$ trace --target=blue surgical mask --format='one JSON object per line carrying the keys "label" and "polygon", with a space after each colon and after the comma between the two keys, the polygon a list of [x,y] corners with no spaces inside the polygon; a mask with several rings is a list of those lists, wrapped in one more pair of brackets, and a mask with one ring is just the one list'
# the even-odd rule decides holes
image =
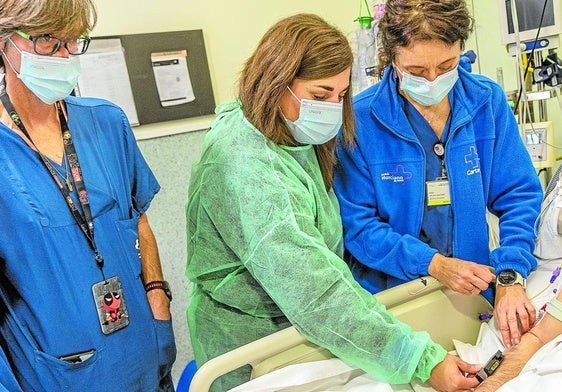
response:
{"label": "blue surgical mask", "polygon": [[289,87],[287,87],[293,96],[300,104],[299,117],[293,122],[285,118],[287,125],[296,141],[302,144],[309,144],[318,145],[323,144],[335,137],[342,125],[343,109],[343,102],[336,103],[304,99],[299,99]]}
{"label": "blue surgical mask", "polygon": [[74,56],[67,58],[37,55],[32,53],[20,50],[12,41],[12,45],[21,53],[21,61],[19,74],[14,68],[11,63],[9,64],[28,89],[44,102],[48,104],[52,104],[67,97],[73,90],[78,80],[80,73],[80,63],[78,57]]}
{"label": "blue surgical mask", "polygon": [[404,91],[414,100],[423,106],[432,106],[442,101],[445,96],[449,93],[458,79],[458,67],[455,68],[439,76],[431,82],[422,77],[412,75],[401,71],[394,64],[394,67],[401,76],[400,83],[400,89]]}

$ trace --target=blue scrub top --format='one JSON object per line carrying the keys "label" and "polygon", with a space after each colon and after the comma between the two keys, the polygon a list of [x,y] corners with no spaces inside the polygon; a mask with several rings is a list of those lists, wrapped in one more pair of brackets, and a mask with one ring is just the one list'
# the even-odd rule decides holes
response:
{"label": "blue scrub top", "polygon": [[[138,239],[138,219],[148,208],[160,186],[141,154],[124,113],[114,105],[104,100],[67,98],[68,123],[79,159],[93,215],[96,245],[105,260],[104,273],[106,278],[120,276],[130,322],[127,327],[108,335],[102,333],[91,286],[102,280],[102,274],[96,264],[93,251],[76,222],[53,179],[35,152],[12,130],[0,123],[0,183],[2,187],[0,194],[0,234],[0,302],[5,311],[0,328],[1,339],[7,342],[5,351],[15,375],[23,390],[43,391],[84,390],[126,391],[141,390],[157,391],[163,373],[169,372],[176,355],[171,321],[154,320],[143,286]],[[70,363],[60,360],[61,356],[94,349],[94,355],[82,363]]]}
{"label": "blue scrub top", "polygon": [[[424,205],[424,209],[420,234],[419,238],[441,254],[448,257],[452,256],[453,252],[453,218],[451,205],[428,206],[427,199],[427,185],[426,188],[426,199]],[[447,137],[450,131],[451,120],[451,116],[447,119],[441,139],[440,141],[429,124],[411,103],[404,99],[404,109],[407,117],[424,151],[426,159],[426,166],[425,175],[426,181],[433,181],[442,176],[442,159],[434,153],[434,145],[439,142],[446,146]]]}

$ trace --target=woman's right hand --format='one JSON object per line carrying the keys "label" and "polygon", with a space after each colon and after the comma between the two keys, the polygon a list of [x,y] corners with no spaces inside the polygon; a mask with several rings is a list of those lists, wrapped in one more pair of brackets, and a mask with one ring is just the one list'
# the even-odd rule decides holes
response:
{"label": "woman's right hand", "polygon": [[462,260],[457,258],[446,257],[436,252],[429,265],[428,273],[446,286],[457,292],[465,295],[478,294],[488,288],[490,283],[494,281],[495,276],[487,266],[469,261]]}
{"label": "woman's right hand", "polygon": [[479,382],[475,375],[482,367],[481,365],[473,365],[466,362],[457,357],[447,354],[444,360],[438,364],[432,369],[430,378],[428,382],[432,387],[438,391],[445,392],[452,392],[456,391],[469,390],[478,386]]}

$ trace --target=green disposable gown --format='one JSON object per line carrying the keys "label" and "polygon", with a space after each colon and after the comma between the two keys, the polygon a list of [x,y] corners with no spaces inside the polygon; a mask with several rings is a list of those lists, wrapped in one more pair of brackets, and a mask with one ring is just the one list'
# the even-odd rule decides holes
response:
{"label": "green disposable gown", "polygon": [[[355,281],[342,257],[342,228],[337,201],[332,190],[326,191],[313,146],[288,147],[275,144],[255,128],[244,116],[239,101],[217,107],[217,117],[205,139],[201,159],[193,165],[187,207],[188,261],[186,274],[194,285],[187,316],[192,344],[196,361],[199,366],[213,357],[292,325],[312,342],[330,350],[334,355],[384,381],[395,384],[406,383],[415,378],[427,380],[433,367],[445,358],[446,352],[442,347],[434,343],[426,332],[413,332],[410,327],[396,319]],[[249,379],[249,369],[242,369],[221,378],[213,387],[217,391],[226,390]]]}

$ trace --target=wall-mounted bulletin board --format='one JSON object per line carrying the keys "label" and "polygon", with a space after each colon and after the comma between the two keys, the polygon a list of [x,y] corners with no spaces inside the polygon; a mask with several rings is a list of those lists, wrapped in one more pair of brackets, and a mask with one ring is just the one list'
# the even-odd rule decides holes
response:
{"label": "wall-mounted bulletin board", "polygon": [[[81,60],[82,64],[82,71],[77,90],[80,96],[99,96],[111,100],[125,108],[128,104],[119,102],[122,97],[124,90],[129,89],[132,98],[125,97],[125,101],[134,101],[134,107],[127,114],[132,125],[146,124],[214,114],[215,104],[202,30],[185,31],[93,37],[91,47]],[[118,57],[124,58],[123,72],[118,72]],[[113,94],[120,95],[120,98],[112,99]],[[128,78],[130,83],[121,85]]]}

